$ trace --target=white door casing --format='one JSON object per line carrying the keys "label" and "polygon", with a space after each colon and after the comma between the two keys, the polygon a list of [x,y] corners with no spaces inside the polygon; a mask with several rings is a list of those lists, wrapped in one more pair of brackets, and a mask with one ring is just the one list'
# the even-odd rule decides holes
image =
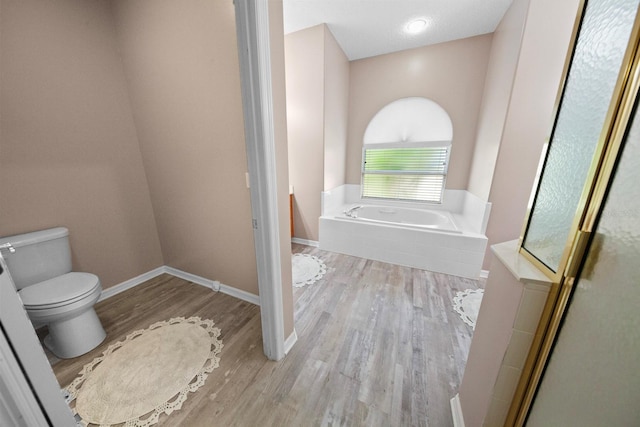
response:
{"label": "white door casing", "polygon": [[238,47],[245,127],[245,134],[252,209],[260,302],[264,353],[270,360],[281,360],[285,355],[283,301],[277,199],[275,137],[273,123],[273,108],[269,38],[268,0],[235,0]]}
{"label": "white door casing", "polygon": [[64,399],[58,383],[8,272],[5,261],[0,253],[0,290],[0,362],[4,368],[0,390],[3,394],[2,398],[12,409],[14,415],[21,418],[30,426],[50,425],[66,427],[76,425],[71,411]]}

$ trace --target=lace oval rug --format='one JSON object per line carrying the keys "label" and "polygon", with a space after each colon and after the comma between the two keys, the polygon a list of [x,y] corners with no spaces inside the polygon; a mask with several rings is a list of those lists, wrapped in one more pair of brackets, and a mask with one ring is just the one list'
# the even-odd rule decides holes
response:
{"label": "lace oval rug", "polygon": [[301,287],[308,284],[312,284],[321,279],[327,271],[326,265],[318,257],[305,254],[295,254],[292,256],[293,286],[297,287]]}
{"label": "lace oval rug", "polygon": [[463,321],[474,329],[475,327],[483,295],[484,289],[478,289],[474,290],[470,289],[462,291],[458,291],[453,299],[453,309],[459,314]]}
{"label": "lace oval rug", "polygon": [[109,346],[103,355],[84,366],[79,375],[66,389],[75,405],[73,409],[85,426],[97,425],[102,427],[122,424],[139,427],[156,424],[161,413],[169,414],[180,409],[188,394],[202,387],[209,373],[219,366],[219,355],[223,346],[219,339],[220,331],[211,320],[202,320],[198,317],[176,318],[152,324],[149,328],[131,333],[124,340]]}

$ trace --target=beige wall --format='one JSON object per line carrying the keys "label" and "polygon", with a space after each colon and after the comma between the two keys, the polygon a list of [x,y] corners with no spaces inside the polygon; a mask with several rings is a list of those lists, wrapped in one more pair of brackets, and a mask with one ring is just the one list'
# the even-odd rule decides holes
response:
{"label": "beige wall", "polygon": [[515,0],[505,14],[493,35],[491,49],[479,118],[475,147],[468,183],[468,191],[483,199],[488,200],[494,171],[508,107],[521,45],[522,36],[528,8],[529,0]]}
{"label": "beige wall", "polygon": [[482,427],[491,401],[497,376],[513,332],[513,327],[522,297],[523,291],[523,285],[513,275],[500,260],[493,258],[490,275],[487,281],[476,328],[470,348],[469,355],[465,368],[464,375],[459,390],[459,395],[465,426],[472,427]]}
{"label": "beige wall", "polygon": [[363,135],[370,120],[382,107],[395,100],[406,97],[416,96],[429,98],[441,105],[449,114],[453,123],[453,143],[446,187],[452,189],[466,189],[475,141],[477,120],[481,102],[492,36],[484,35],[355,61],[351,61],[350,75],[349,120],[346,182],[359,185],[361,164]]}
{"label": "beige wall", "polygon": [[0,235],[7,235],[62,225],[70,228],[74,268],[98,274],[105,289],[162,265],[163,263],[134,124],[108,1],[60,0],[54,2],[30,0],[2,0],[0,74]]}
{"label": "beige wall", "polygon": [[320,195],[323,190],[324,152],[324,54],[324,26],[319,25],[284,36],[285,37],[286,90],[289,155],[289,180],[294,189],[294,225],[295,237],[318,241],[318,224],[320,213]]}
{"label": "beige wall", "polygon": [[330,190],[346,183],[346,155],[348,120],[349,96],[349,61],[346,55],[335,39],[328,27],[324,26],[324,133],[324,190]]}
{"label": "beige wall", "polygon": [[[0,34],[0,221],[0,236],[63,225],[70,229],[75,269],[97,273],[105,289],[165,264],[258,294],[249,198],[244,179],[246,164],[233,2],[186,2],[154,1],[123,2],[66,0],[53,2],[2,0]],[[288,190],[282,18],[282,1],[270,1],[274,98],[274,115],[277,150],[285,336],[293,332],[290,244],[288,232]],[[156,225],[149,186],[153,195],[155,212],[161,220]],[[143,166],[140,144],[145,154]]]}
{"label": "beige wall", "polygon": [[289,180],[294,189],[294,207],[295,237],[317,241],[319,217],[321,213],[321,191],[345,184],[345,167],[349,89],[349,61],[326,25],[323,24],[289,34],[285,38],[287,101],[287,118],[289,149]]}
{"label": "beige wall", "polygon": [[289,226],[289,190],[287,133],[286,106],[285,61],[283,23],[283,5],[282,0],[269,0],[271,67],[273,102],[274,133],[276,145],[276,153],[279,223],[280,231],[280,252],[281,258],[284,328],[285,340],[294,330],[294,320],[293,315],[294,307],[293,298],[290,231]]}
{"label": "beige wall", "polygon": [[518,239],[492,246],[493,257],[491,270],[488,277],[463,377],[459,389],[459,402],[465,426],[472,427],[504,427],[509,407],[521,375],[551,288],[551,282],[543,273],[518,253]]}
{"label": "beige wall", "polygon": [[234,5],[231,1],[192,0],[177,2],[169,0],[114,1],[114,12],[130,94],[160,238],[165,264],[254,294],[258,293],[249,193],[245,183],[246,161],[241,93],[235,27]]}
{"label": "beige wall", "polygon": [[[489,240],[489,245],[518,238],[521,232],[534,179],[542,148],[550,134],[553,116],[553,111],[577,11],[579,0],[573,0],[559,3],[551,0],[531,0],[530,4],[510,102],[505,123],[489,198],[492,208],[486,233]],[[486,253],[484,269],[488,267],[490,254]]]}

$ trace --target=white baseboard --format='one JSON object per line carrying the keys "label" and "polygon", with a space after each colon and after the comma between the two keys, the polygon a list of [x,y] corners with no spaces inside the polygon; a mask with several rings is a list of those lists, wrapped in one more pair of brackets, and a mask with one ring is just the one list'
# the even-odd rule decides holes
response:
{"label": "white baseboard", "polygon": [[220,290],[220,285],[221,285],[219,281],[215,281],[196,275],[168,266],[164,266],[165,272],[176,277],[183,279],[208,288],[217,292]]}
{"label": "white baseboard", "polygon": [[228,285],[222,284],[218,281],[212,280],[171,267],[167,266],[162,266],[148,272],[106,289],[102,293],[98,301],[104,300],[141,284],[161,274],[166,273],[208,288],[214,291],[223,293],[259,306],[260,304],[259,296],[233,287]]}
{"label": "white baseboard", "polygon": [[139,285],[144,282],[160,275],[166,272],[164,265],[155,269],[125,281],[116,285],[103,290],[98,300],[98,302],[102,301],[134,287]]}
{"label": "white baseboard", "polygon": [[313,247],[319,247],[319,243],[318,241],[308,240],[294,237],[291,239],[292,243],[295,243]]}
{"label": "white baseboard", "polygon": [[295,327],[293,331],[290,335],[285,341],[284,345],[284,349],[285,355],[287,355],[297,341],[298,337],[295,329]]}
{"label": "white baseboard", "polygon": [[489,270],[481,270],[480,274],[479,275],[480,278],[486,278],[484,279],[488,278],[489,272]]}
{"label": "white baseboard", "polygon": [[166,267],[166,271],[167,273],[194,283],[231,296],[248,302],[256,305],[260,305],[259,296],[221,283],[217,281],[210,280],[205,278],[170,267]]}
{"label": "white baseboard", "polygon": [[460,402],[459,394],[457,394],[450,400],[453,423],[454,427],[465,427],[465,424],[463,415]]}
{"label": "white baseboard", "polygon": [[224,284],[220,284],[220,292],[228,295],[245,301],[260,306],[260,300],[259,296],[236,288]]}

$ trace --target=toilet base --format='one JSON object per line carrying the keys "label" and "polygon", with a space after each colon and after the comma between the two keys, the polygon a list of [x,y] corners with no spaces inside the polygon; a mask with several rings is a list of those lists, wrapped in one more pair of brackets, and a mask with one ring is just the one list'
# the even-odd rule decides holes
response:
{"label": "toilet base", "polygon": [[98,346],[105,339],[106,334],[94,309],[90,309],[75,317],[55,322],[48,323],[49,335],[45,336],[44,343],[47,348],[53,352],[57,357],[64,359],[74,358],[89,352]]}

